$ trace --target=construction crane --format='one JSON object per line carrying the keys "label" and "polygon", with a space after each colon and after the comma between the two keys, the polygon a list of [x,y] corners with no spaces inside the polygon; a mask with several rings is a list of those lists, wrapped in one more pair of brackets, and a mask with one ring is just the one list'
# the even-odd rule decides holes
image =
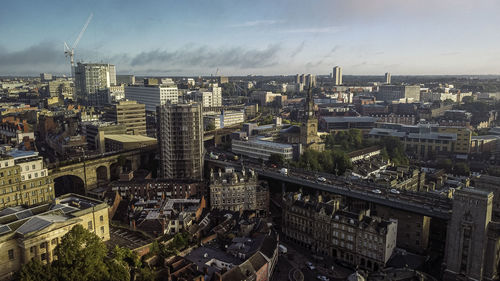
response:
{"label": "construction crane", "polygon": [[75,67],[74,60],[74,51],[83,35],[89,24],[93,16],[93,13],[91,13],[88,18],[86,22],[80,32],[78,36],[71,47],[71,49],[65,41],[64,44],[64,52],[65,56],[70,58],[71,72],[71,77],[74,78],[74,71]]}

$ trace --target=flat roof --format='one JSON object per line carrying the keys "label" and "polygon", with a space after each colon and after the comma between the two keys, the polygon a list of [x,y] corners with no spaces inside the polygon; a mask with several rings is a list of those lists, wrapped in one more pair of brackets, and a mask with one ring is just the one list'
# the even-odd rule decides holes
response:
{"label": "flat roof", "polygon": [[125,143],[138,142],[154,142],[158,141],[154,138],[144,136],[140,135],[136,135],[118,134],[117,135],[111,134],[109,135],[105,134],[105,139],[110,139],[116,141]]}
{"label": "flat roof", "polygon": [[328,123],[335,123],[354,122],[375,122],[378,118],[367,116],[337,116],[335,117],[322,117],[323,120]]}
{"label": "flat roof", "polygon": [[243,142],[249,142],[266,146],[280,148],[292,148],[292,145],[290,144],[280,143],[269,141],[264,140],[260,139],[251,139],[247,141],[240,141]]}

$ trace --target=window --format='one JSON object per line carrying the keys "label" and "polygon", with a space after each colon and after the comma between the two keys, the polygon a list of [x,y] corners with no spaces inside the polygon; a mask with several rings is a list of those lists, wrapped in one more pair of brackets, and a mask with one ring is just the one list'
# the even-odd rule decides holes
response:
{"label": "window", "polygon": [[40,244],[40,248],[45,248],[46,247],[46,243],[44,242]]}
{"label": "window", "polygon": [[100,219],[100,221],[103,222],[104,220],[103,216],[101,214]]}
{"label": "window", "polygon": [[14,260],[15,256],[14,258],[14,251],[13,249],[9,249],[8,252],[9,260]]}
{"label": "window", "polygon": [[104,226],[101,226],[100,230],[101,228],[101,234],[104,234],[105,230],[104,231]]}
{"label": "window", "polygon": [[51,244],[54,245],[56,245],[58,241],[58,238],[55,238],[51,240]]}
{"label": "window", "polygon": [[92,221],[89,221],[88,224],[88,230],[92,230],[93,229],[92,226]]}
{"label": "window", "polygon": [[47,259],[47,254],[46,253],[42,253],[41,255],[41,259],[42,261]]}

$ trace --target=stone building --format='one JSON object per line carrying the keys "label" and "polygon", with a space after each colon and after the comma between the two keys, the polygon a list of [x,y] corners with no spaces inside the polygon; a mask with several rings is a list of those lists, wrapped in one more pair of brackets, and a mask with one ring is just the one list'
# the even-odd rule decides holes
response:
{"label": "stone building", "polygon": [[455,192],[453,204],[452,217],[448,225],[444,263],[445,272],[442,280],[498,280],[499,276],[500,246],[500,223],[492,220],[493,196],[492,192],[469,188],[465,188]]}
{"label": "stone building", "polygon": [[218,209],[234,211],[256,211],[257,214],[264,216],[268,213],[269,203],[269,190],[267,184],[267,182],[259,181],[256,173],[252,170],[246,170],[243,168],[241,172],[236,172],[231,168],[226,168],[224,174],[220,169],[218,173],[214,173],[211,169],[210,178],[210,197],[211,209]]}
{"label": "stone building", "polygon": [[14,149],[10,150],[5,148],[0,154],[0,209],[6,207],[22,205],[29,206],[47,202],[54,199],[55,195],[53,180],[48,175],[48,171],[43,162],[43,157],[39,156],[38,152],[30,151],[22,151]]}
{"label": "stone building", "polygon": [[49,203],[29,208],[19,207],[10,207],[0,211],[0,262],[0,280],[12,278],[14,273],[20,269],[22,265],[36,258],[44,264],[52,262],[54,258],[54,249],[59,243],[61,238],[78,223],[95,234],[105,241],[110,239],[108,212],[108,205],[103,202],[83,196],[72,194],[67,194],[55,199],[54,203]]}
{"label": "stone building", "polygon": [[286,238],[300,244],[316,253],[357,265],[362,268],[373,271],[383,268],[391,256],[396,245],[397,229],[398,222],[394,220],[384,220],[378,217],[370,216],[368,211],[354,213],[340,207],[340,196],[324,202],[320,196],[314,201],[307,196],[303,197],[302,194],[287,193],[283,199],[282,231]]}

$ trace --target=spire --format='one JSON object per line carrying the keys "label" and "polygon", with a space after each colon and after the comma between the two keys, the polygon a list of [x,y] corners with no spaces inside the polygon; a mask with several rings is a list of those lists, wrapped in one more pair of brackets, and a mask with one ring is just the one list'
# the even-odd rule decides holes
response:
{"label": "spire", "polygon": [[314,113],[314,102],[312,96],[312,90],[311,92],[312,84],[310,80],[307,86],[308,86],[306,100],[306,105],[305,112],[306,118],[308,118],[313,117]]}

